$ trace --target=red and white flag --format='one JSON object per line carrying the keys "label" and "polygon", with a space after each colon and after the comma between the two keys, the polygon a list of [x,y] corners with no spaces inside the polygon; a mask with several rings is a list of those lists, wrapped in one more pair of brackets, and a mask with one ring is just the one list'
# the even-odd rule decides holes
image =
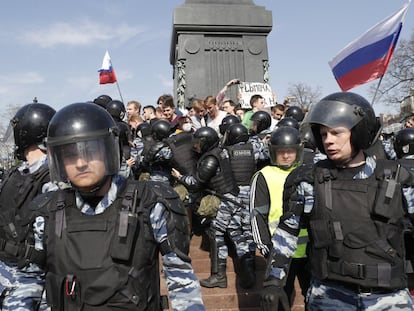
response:
{"label": "red and white flag", "polygon": [[115,72],[112,66],[111,59],[107,50],[104,56],[102,64],[101,69],[98,70],[99,74],[99,83],[102,84],[114,83],[118,81],[117,80]]}

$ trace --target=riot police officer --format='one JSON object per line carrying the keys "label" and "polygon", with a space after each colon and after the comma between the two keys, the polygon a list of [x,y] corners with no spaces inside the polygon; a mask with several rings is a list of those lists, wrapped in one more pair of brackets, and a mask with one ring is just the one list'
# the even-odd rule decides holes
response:
{"label": "riot police officer", "polygon": [[293,127],[299,130],[300,126],[300,124],[295,118],[291,117],[286,117],[285,115],[285,117],[281,119],[278,123],[277,127],[288,126]]}
{"label": "riot police officer", "polygon": [[[47,128],[50,120],[55,113],[54,109],[44,103],[31,103],[20,108],[10,122],[13,131],[15,147],[15,158],[19,161],[19,165],[8,170],[3,179],[0,194],[0,276],[1,293],[0,310],[37,310],[42,296],[44,281],[44,271],[45,257],[42,249],[36,242],[38,235],[34,233],[29,223],[29,204],[36,196],[53,188],[50,182],[47,164],[46,148],[44,142],[47,132]],[[42,222],[39,227],[43,226]]]}
{"label": "riot police officer", "polygon": [[396,153],[397,158],[400,159],[412,160],[414,155],[414,128],[404,128],[397,132],[397,133],[394,139],[394,149]]}
{"label": "riot police officer", "polygon": [[112,101],[112,99],[109,95],[103,94],[93,100],[93,104],[94,103],[100,106],[105,109],[106,109],[108,103]]}
{"label": "riot police officer", "polygon": [[126,111],[124,103],[118,100],[112,100],[106,104],[106,109],[109,113],[114,119],[119,129],[119,140],[121,155],[121,165],[130,158],[131,154],[131,148],[133,139],[132,138],[132,133],[131,129],[128,124],[124,120],[124,116],[125,118]]}
{"label": "riot police officer", "polygon": [[259,158],[257,164],[257,168],[260,169],[269,164],[269,157],[268,140],[270,136],[271,117],[270,114],[265,111],[260,110],[253,113],[250,119],[251,121],[251,127],[249,131],[250,136],[249,141],[254,145],[256,150],[259,150]]}
{"label": "riot police officer", "polygon": [[[397,157],[397,161],[403,166],[412,172],[414,172],[414,128],[408,127],[398,131],[395,136],[393,146],[395,153]],[[407,263],[407,284],[410,291],[411,295],[414,295],[414,237],[412,231],[408,230],[405,236],[406,255]]]}
{"label": "riot police officer", "polygon": [[249,288],[255,285],[256,277],[255,268],[255,259],[256,245],[253,240],[252,231],[250,220],[249,199],[250,193],[250,181],[256,170],[256,164],[259,157],[258,151],[254,149],[254,145],[250,142],[247,128],[242,123],[236,123],[229,126],[223,136],[223,147],[228,151],[232,171],[239,189],[238,197],[242,205],[235,212],[229,226],[232,241],[238,241],[236,250],[239,262],[239,269],[238,273],[239,279],[239,285],[244,288]]}
{"label": "riot police officer", "polygon": [[228,255],[228,249],[224,238],[232,216],[240,205],[240,203],[237,197],[239,191],[232,171],[230,165],[229,156],[227,151],[219,147],[219,138],[217,133],[212,127],[200,127],[194,134],[194,150],[201,155],[197,162],[195,175],[183,175],[176,169],[172,168],[172,174],[177,180],[188,188],[204,189],[205,192],[219,196],[220,204],[218,208],[217,213],[209,228],[210,246],[211,274],[209,278],[200,281],[200,284],[205,287],[214,287],[227,288],[226,264]]}
{"label": "riot police officer", "polygon": [[270,114],[265,111],[261,110],[254,112],[250,119],[251,123],[251,134],[253,135],[257,135],[262,139],[265,135],[270,133],[269,129],[271,125],[271,118]]}
{"label": "riot police officer", "polygon": [[310,124],[318,149],[327,154],[327,159],[318,162],[313,166],[302,166],[293,171],[286,180],[284,192],[286,199],[284,206],[284,213],[272,238],[273,246],[272,260],[262,294],[262,305],[264,310],[276,310],[279,299],[288,309],[288,301],[282,289],[289,266],[289,260],[297,246],[297,236],[302,226],[306,226],[310,235],[309,250],[309,260],[313,278],[307,296],[307,310],[400,310],[414,310],[412,299],[407,290],[404,257],[405,252],[403,240],[405,231],[404,220],[407,212],[412,213],[414,205],[414,194],[411,174],[395,161],[379,160],[365,154],[364,150],[374,143],[378,129],[375,113],[369,102],[359,95],[349,92],[338,92],[327,96],[310,109],[303,122]]}
{"label": "riot police officer", "polygon": [[167,279],[169,292],[173,309],[182,310],[204,310],[198,281],[195,276],[188,256],[189,238],[188,223],[185,212],[177,195],[169,186],[162,183],[147,181],[142,182],[124,178],[119,173],[118,127],[109,113],[96,105],[84,103],[74,103],[59,110],[49,124],[47,140],[51,179],[65,187],[38,198],[33,205],[34,211],[48,216],[46,229],[47,269],[46,283],[48,304],[54,310],[159,310],[167,307],[160,297],[158,255],[162,254],[163,270]]}
{"label": "riot police officer", "polygon": [[[288,126],[282,126],[273,131],[270,140],[269,150],[271,164],[258,171],[251,180],[251,188],[255,190],[251,192],[250,201],[250,206],[252,217],[252,221],[253,235],[258,247],[264,256],[268,257],[270,252],[271,246],[270,235],[274,233],[279,223],[279,219],[283,212],[283,192],[285,180],[290,173],[303,162],[303,147],[298,129]],[[310,282],[310,274],[306,266],[307,262],[306,253],[306,249],[308,238],[306,230],[302,230],[299,235],[298,249],[296,251],[289,270],[286,284],[284,288],[291,303],[295,294],[294,283],[296,277],[298,278],[303,297],[305,296]]]}
{"label": "riot police officer", "polygon": [[295,119],[300,123],[304,118],[305,115],[301,107],[297,106],[290,106],[285,110],[285,114],[284,117],[291,117]]}
{"label": "riot police officer", "polygon": [[229,127],[230,125],[239,123],[241,122],[239,117],[235,115],[228,115],[224,117],[220,125],[219,126],[219,131],[221,135],[222,138]]}
{"label": "riot police officer", "polygon": [[151,123],[151,132],[152,140],[147,143],[146,146],[144,142],[143,159],[143,166],[150,174],[149,179],[156,181],[162,181],[168,183],[172,183],[171,170],[171,163],[173,156],[172,150],[165,140],[171,135],[171,125],[169,121],[161,119]]}

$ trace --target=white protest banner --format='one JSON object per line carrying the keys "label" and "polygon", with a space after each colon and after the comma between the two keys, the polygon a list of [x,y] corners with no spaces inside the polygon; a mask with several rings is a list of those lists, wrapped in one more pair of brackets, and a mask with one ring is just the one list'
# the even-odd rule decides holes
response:
{"label": "white protest banner", "polygon": [[250,105],[250,97],[257,94],[260,95],[264,98],[265,103],[265,107],[270,107],[275,105],[276,100],[269,84],[265,83],[255,82],[241,82],[238,85],[238,91],[240,95],[239,100],[239,104],[240,102],[242,108],[249,109],[253,108]]}

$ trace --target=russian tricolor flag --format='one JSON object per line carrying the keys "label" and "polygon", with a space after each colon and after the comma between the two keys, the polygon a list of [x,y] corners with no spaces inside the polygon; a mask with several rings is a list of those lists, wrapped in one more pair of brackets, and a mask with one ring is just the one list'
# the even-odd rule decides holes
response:
{"label": "russian tricolor flag", "polygon": [[99,83],[102,84],[114,83],[118,81],[116,77],[115,72],[113,69],[110,57],[108,52],[107,50],[104,56],[101,68],[97,71],[100,73],[99,78]]}
{"label": "russian tricolor flag", "polygon": [[377,24],[371,28],[361,36],[350,43],[335,56],[329,63],[333,73],[342,91],[346,91],[357,86],[382,77],[385,73],[393,52],[396,46],[404,18],[411,0],[409,0],[400,10]]}

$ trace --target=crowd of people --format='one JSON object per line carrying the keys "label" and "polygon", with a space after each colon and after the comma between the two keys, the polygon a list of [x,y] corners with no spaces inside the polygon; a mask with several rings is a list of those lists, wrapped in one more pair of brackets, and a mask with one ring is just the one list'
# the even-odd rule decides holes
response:
{"label": "crowd of people", "polygon": [[[184,111],[177,108],[171,95],[161,95],[153,105],[142,106],[136,99],[125,103],[102,94],[92,101],[70,104],[57,111],[45,104],[33,103],[21,107],[11,121],[14,133],[16,166],[4,173],[0,190],[0,310],[162,310],[171,305],[174,310],[205,310],[200,288],[227,288],[227,257],[234,257],[239,286],[248,289],[257,284],[256,256],[263,256],[268,264],[261,284],[260,305],[262,310],[290,310],[296,295],[302,295],[307,310],[414,310],[410,289],[414,289],[414,240],[412,235],[414,207],[414,130],[408,121],[392,138],[381,135],[382,127],[371,106],[363,97],[351,92],[339,92],[326,96],[306,112],[299,106],[280,104],[265,108],[264,98],[258,94],[251,96],[250,109],[242,108],[225,95],[227,88],[240,82],[236,79],[228,82],[218,95],[192,99]],[[193,235],[203,236],[201,247],[210,259],[210,277],[198,281],[189,254],[190,240]],[[166,279],[168,297],[160,295],[160,262]],[[295,293],[295,278],[299,281],[301,292]]]}

